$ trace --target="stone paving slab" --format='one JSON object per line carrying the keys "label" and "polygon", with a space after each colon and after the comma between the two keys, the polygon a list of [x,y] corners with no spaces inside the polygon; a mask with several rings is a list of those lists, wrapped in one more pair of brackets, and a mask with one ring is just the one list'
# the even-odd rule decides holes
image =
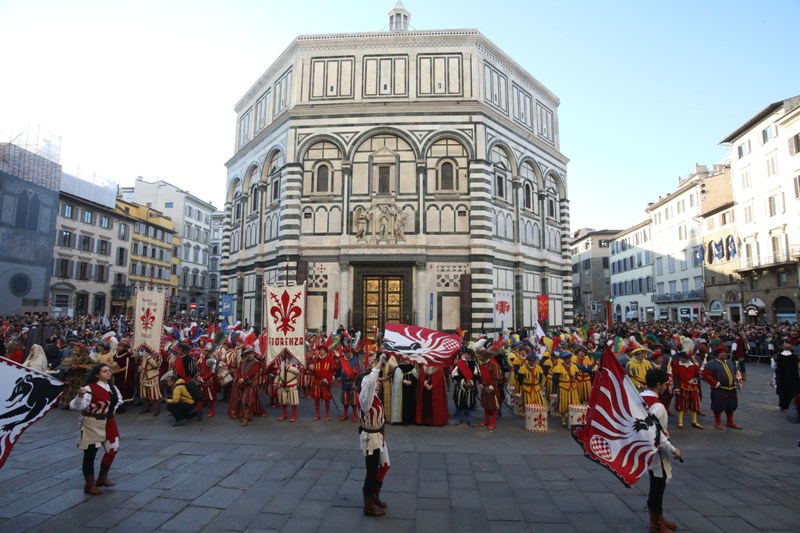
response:
{"label": "stone paving slab", "polygon": [[[387,426],[387,435],[392,463],[381,497],[390,504],[386,516],[377,519],[362,516],[363,459],[358,451],[355,424],[312,422],[313,402],[302,402],[297,424],[278,423],[274,416],[256,419],[246,429],[223,415],[225,404],[221,402],[218,417],[172,429],[170,416],[139,416],[134,409],[119,416],[123,445],[110,474],[118,485],[93,498],[82,493],[81,452],[75,445],[76,413],[56,409],[23,434],[0,474],[0,532],[102,531],[144,533],[151,531],[272,532],[447,532],[646,531],[646,480],[628,489],[601,467],[585,459],[567,431],[557,426],[541,436],[525,432],[523,420],[506,413],[493,432],[465,425],[434,428]],[[800,451],[795,445],[799,431],[776,408],[774,390],[756,386],[770,382],[767,365],[750,365],[748,388],[740,399],[737,421],[746,429],[715,431],[711,416],[701,417],[705,430],[671,428],[672,438],[684,453],[686,463],[675,465],[675,476],[665,491],[665,510],[684,530],[705,532],[797,531],[800,517]]]}

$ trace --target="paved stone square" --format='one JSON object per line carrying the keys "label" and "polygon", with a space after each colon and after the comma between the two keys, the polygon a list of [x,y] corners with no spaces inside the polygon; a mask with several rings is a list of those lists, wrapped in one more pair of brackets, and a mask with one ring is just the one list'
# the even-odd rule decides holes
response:
{"label": "paved stone square", "polygon": [[[165,410],[156,419],[133,408],[118,416],[123,445],[110,474],[117,485],[94,497],[83,494],[80,450],[76,447],[78,416],[74,412],[55,410],[23,434],[0,473],[0,531],[132,532],[229,531],[333,532],[342,531],[420,532],[617,531],[647,531],[646,479],[629,490],[603,468],[582,457],[581,449],[560,426],[541,436],[526,432],[523,420],[505,413],[494,432],[464,424],[439,428],[389,426],[386,431],[392,463],[382,495],[389,505],[385,517],[362,516],[363,459],[357,448],[356,424],[340,421],[334,408],[331,422],[313,422],[313,401],[303,400],[298,423],[278,422],[276,409],[244,428],[224,415],[226,404],[220,401],[217,417],[175,428]],[[706,396],[703,407],[708,414],[700,419],[707,429],[676,429],[674,417],[669,420],[674,443],[683,451],[686,462],[675,466],[675,476],[666,490],[665,510],[687,532],[800,531],[800,426],[789,424],[777,407],[777,397],[769,386],[771,371],[766,364],[748,366],[749,373],[736,419],[745,429],[715,431]]]}

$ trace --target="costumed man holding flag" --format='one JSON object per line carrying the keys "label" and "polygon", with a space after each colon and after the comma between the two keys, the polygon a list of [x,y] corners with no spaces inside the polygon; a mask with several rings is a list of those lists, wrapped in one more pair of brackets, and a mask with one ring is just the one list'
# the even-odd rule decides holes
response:
{"label": "costumed man holding flag", "polygon": [[364,506],[363,513],[368,516],[381,516],[385,514],[386,503],[380,500],[379,496],[385,476],[390,467],[390,462],[384,434],[385,420],[383,404],[377,392],[379,381],[379,374],[386,361],[385,354],[381,353],[370,371],[359,375],[355,382],[355,391],[359,396],[360,440],[360,448],[365,458],[366,473],[362,490],[364,499]]}
{"label": "costumed man holding flag", "polygon": [[651,413],[657,418],[660,430],[656,439],[657,451],[653,457],[648,470],[650,481],[650,488],[647,503],[650,520],[649,532],[654,533],[667,533],[678,528],[676,524],[666,519],[663,515],[663,497],[667,483],[672,476],[670,455],[680,460],[682,459],[680,450],[671,444],[667,430],[668,418],[665,406],[659,401],[659,397],[664,394],[669,378],[665,371],[655,368],[648,371],[645,378],[647,388],[641,394]]}
{"label": "costumed man holding flag", "polygon": [[[121,403],[121,393],[111,382],[112,372],[111,367],[105,363],[98,363],[91,369],[86,378],[85,385],[80,389],[77,397],[72,400],[70,407],[81,412],[79,441],[78,446],[84,450],[83,464],[82,468],[85,480],[84,493],[92,495],[98,495],[103,493],[96,487],[101,486],[110,487],[116,485],[106,477],[120,447],[120,436],[114,415]],[[94,461],[100,445],[105,451],[102,459],[99,477],[95,481],[94,472]]]}

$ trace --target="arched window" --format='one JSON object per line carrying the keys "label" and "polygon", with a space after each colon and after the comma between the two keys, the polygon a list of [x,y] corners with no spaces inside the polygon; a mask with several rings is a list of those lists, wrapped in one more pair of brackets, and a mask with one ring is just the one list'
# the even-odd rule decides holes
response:
{"label": "arched window", "polygon": [[495,186],[494,188],[495,196],[501,199],[505,199],[505,169],[498,169],[495,175]]}
{"label": "arched window", "polygon": [[256,185],[253,185],[250,191],[250,213],[258,212],[259,208],[259,191]]}
{"label": "arched window", "polygon": [[320,193],[325,193],[330,192],[330,169],[327,164],[322,164],[317,167],[315,179],[315,192]]}
{"label": "arched window", "polygon": [[448,161],[446,161],[441,164],[439,171],[439,188],[444,191],[455,190],[454,167],[452,163]]}
{"label": "arched window", "polygon": [[530,183],[525,183],[523,190],[523,204],[525,209],[533,209],[533,196],[532,187]]}

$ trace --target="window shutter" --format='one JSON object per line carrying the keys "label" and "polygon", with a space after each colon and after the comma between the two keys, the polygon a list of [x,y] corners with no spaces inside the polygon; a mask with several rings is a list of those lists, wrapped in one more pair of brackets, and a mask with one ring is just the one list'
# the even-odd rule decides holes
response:
{"label": "window shutter", "polygon": [[789,149],[789,153],[790,155],[794,155],[797,153],[797,149],[796,136],[795,136],[788,139]]}
{"label": "window shutter", "polygon": [[74,266],[74,261],[70,260],[69,262],[68,260],[67,276],[65,277],[72,278],[73,278]]}

